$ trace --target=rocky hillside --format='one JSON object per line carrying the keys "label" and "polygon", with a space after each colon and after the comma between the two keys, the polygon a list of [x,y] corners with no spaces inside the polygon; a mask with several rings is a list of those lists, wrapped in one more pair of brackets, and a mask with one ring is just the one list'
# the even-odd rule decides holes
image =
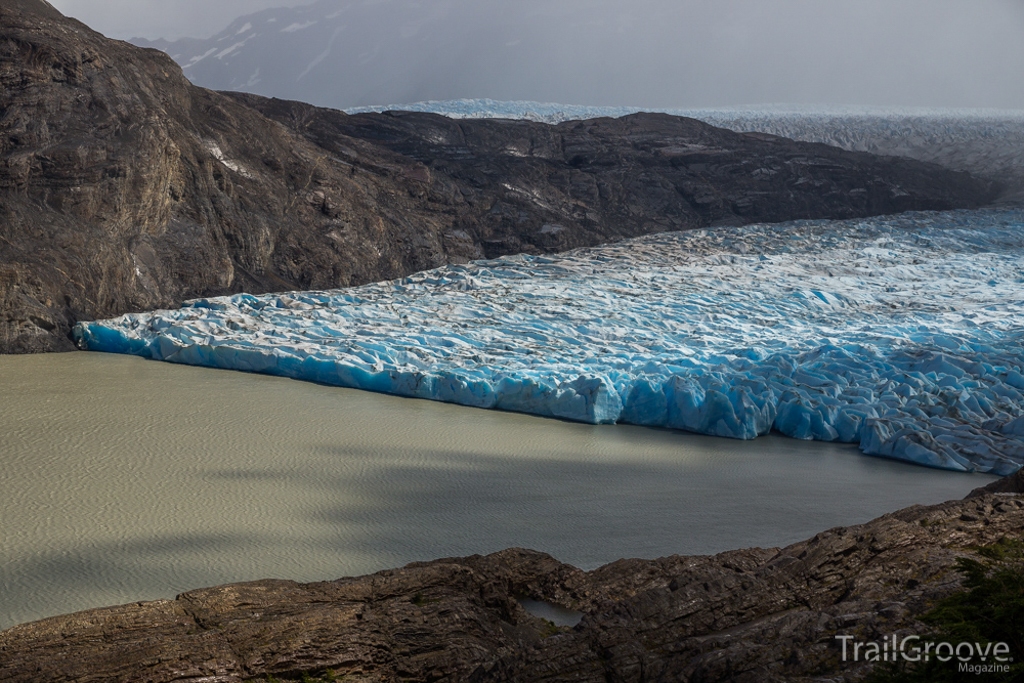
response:
{"label": "rocky hillside", "polygon": [[[816,142],[848,150],[903,157],[934,163],[952,170],[964,171],[981,178],[996,181],[1005,188],[1001,201],[1018,202],[1024,199],[1024,111],[969,109],[950,109],[777,105],[758,108],[749,107],[714,109],[654,109],[650,111],[697,119],[715,126],[739,132],[759,132],[806,142]],[[345,110],[349,113],[380,112],[395,109],[441,114],[455,119],[478,118],[521,119],[550,123],[606,117],[617,118],[642,111],[635,107],[609,107],[514,101],[505,102],[483,99],[461,99],[351,108]]]}
{"label": "rocky hillside", "polygon": [[[358,578],[311,584],[266,580],[194,591],[170,600],[132,604],[43,620],[0,632],[0,679],[9,683],[119,681],[239,683],[270,680],[335,680],[382,683],[441,681],[483,683],[510,682],[707,681],[855,681],[863,678],[871,664],[843,662],[835,635],[855,635],[861,642],[928,632],[918,618],[937,600],[959,589],[961,577],[954,569],[958,557],[977,557],[978,547],[1019,538],[1024,522],[1023,478],[1018,473],[966,498],[930,507],[914,506],[859,526],[833,529],[783,549],[749,549],[708,556],[619,561],[587,573],[530,550],[508,550],[489,556],[439,560]],[[519,600],[526,597],[584,613],[576,627],[558,627],[525,611]]]}
{"label": "rocky hillside", "polygon": [[478,235],[486,256],[520,252],[543,252],[593,244],[594,235],[604,241],[642,233],[764,221],[773,222],[816,216],[843,218],[902,211],[914,206],[951,204],[989,186],[961,174],[940,173],[938,167],[898,159],[848,153],[825,145],[801,144],[774,135],[739,134],[688,118],[652,113],[549,124],[517,120],[455,120],[427,113],[393,112],[347,115],[339,111],[232,92],[233,96],[341,158],[353,139],[360,139],[426,165],[437,179],[425,197],[431,204],[462,203],[454,191],[470,206],[459,212],[470,220],[462,226]]}
{"label": "rocky hillside", "polygon": [[546,252],[660,231],[710,225],[810,217],[851,217],[900,211],[978,206],[994,196],[991,184],[926,164],[854,153],[762,135],[739,135],[686,119],[653,114],[555,125],[520,122],[456,122],[430,115],[353,115],[293,103],[221,94],[192,86],[166,54],[107,39],[38,0],[0,0],[0,353],[70,349],[69,331],[75,320],[108,317],[129,311],[174,306],[186,298],[227,293],[337,287],[396,277],[442,264],[521,251]]}

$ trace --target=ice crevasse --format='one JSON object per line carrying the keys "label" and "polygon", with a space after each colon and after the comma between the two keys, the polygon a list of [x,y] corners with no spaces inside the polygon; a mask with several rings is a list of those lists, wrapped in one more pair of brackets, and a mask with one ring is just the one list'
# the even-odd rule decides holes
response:
{"label": "ice crevasse", "polygon": [[802,221],[660,234],[552,256],[518,256],[443,267],[398,280],[345,289],[256,296],[247,294],[190,301],[182,309],[125,315],[112,320],[79,323],[74,332],[80,348],[137,355],[167,361],[272,374],[340,386],[594,423],[632,423],[747,440],[774,430],[794,438],[857,443],[865,453],[946,469],[1009,474],[1024,464],[1024,210],[991,210],[906,214],[844,221]]}

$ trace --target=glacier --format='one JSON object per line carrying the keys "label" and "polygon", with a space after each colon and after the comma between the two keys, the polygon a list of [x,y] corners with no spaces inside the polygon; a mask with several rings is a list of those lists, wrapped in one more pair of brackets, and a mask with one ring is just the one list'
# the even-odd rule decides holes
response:
{"label": "glacier", "polygon": [[[1009,109],[971,108],[897,107],[771,103],[725,107],[652,107],[585,105],[519,100],[497,100],[486,98],[463,98],[448,100],[431,100],[409,103],[348,107],[343,110],[346,114],[379,113],[390,111],[410,111],[437,114],[456,119],[498,119],[527,120],[551,124],[602,117],[617,118],[641,112],[661,113],[698,119],[735,130],[755,130],[765,133],[759,126],[778,126],[782,122],[809,119],[885,119],[889,120],[912,119],[942,121],[951,135],[962,134],[959,124],[967,122],[973,125],[981,121],[1024,123],[1024,111]],[[819,136],[828,135],[835,145],[845,133],[833,127],[815,132]]]}
{"label": "glacier", "polygon": [[442,267],[397,280],[344,289],[255,296],[248,294],[192,300],[179,309],[130,314],[111,320],[79,323],[73,332],[80,348],[204,366],[259,372],[334,385],[591,423],[629,423],[748,440],[775,430],[793,438],[855,443],[868,454],[951,470],[1010,474],[1024,465],[1024,209],[996,208],[983,210],[909,214],[842,221],[814,220],[664,233],[551,256],[523,255]]}

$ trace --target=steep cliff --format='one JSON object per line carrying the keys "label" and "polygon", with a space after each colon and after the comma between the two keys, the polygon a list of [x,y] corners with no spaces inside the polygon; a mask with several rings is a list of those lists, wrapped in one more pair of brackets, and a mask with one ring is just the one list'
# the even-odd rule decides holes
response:
{"label": "steep cliff", "polygon": [[[203,293],[276,290],[342,285],[395,276],[442,262],[432,253],[412,246],[420,233],[436,240],[441,227],[434,215],[408,215],[415,202],[408,190],[417,184],[415,165],[380,150],[374,159],[389,171],[359,176],[312,144],[231,99],[189,84],[176,64],[160,52],[108,40],[36,0],[0,1],[0,304],[0,351],[29,351],[71,348],[67,334],[74,319],[163,306]],[[332,188],[329,206],[323,199],[322,186]],[[405,195],[389,203],[390,192]],[[444,253],[458,256],[458,246]]]}

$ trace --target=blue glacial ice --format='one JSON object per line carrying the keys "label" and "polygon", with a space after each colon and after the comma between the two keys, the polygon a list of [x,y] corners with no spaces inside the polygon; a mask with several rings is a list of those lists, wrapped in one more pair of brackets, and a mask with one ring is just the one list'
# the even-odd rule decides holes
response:
{"label": "blue glacial ice", "polygon": [[178,310],[125,315],[113,320],[80,323],[74,331],[80,347],[188,364],[266,373],[335,385],[592,423],[625,422],[749,440],[774,429],[793,438],[858,443],[865,453],[946,469],[1007,474],[1024,465],[1024,210],[993,209],[835,221],[808,221],[662,234],[551,256],[519,256],[443,267],[394,281],[340,290],[199,299]]}

